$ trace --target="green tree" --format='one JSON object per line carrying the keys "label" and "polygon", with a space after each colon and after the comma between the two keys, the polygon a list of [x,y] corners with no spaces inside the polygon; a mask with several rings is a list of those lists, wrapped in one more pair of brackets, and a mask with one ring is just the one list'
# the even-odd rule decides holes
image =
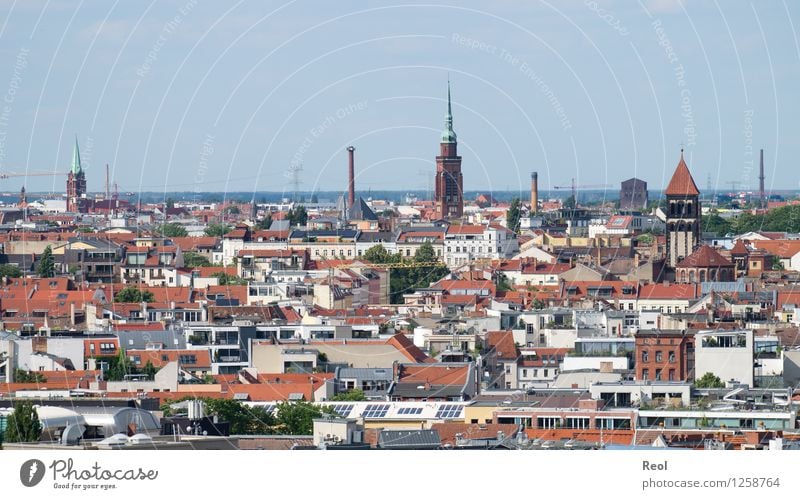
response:
{"label": "green tree", "polygon": [[244,285],[248,283],[247,279],[242,278],[236,275],[231,275],[221,271],[211,274],[211,277],[215,277],[219,280],[219,285]]}
{"label": "green tree", "polygon": [[155,376],[158,371],[154,366],[150,360],[148,360],[142,371],[142,373],[146,375],[148,379],[149,380],[153,380]]}
{"label": "green tree", "polygon": [[114,297],[114,301],[120,303],[136,303],[147,302],[149,303],[154,301],[154,296],[152,292],[146,290],[142,291],[135,287],[126,287],[117,293]]}
{"label": "green tree", "polygon": [[337,394],[330,399],[332,401],[365,401],[366,397],[363,391],[359,389],[354,389]]}
{"label": "green tree", "polygon": [[719,238],[724,236],[732,231],[733,225],[730,221],[720,216],[717,211],[713,211],[702,217],[702,224],[701,226],[704,232],[710,232],[716,234]]}
{"label": "green tree", "polygon": [[131,366],[128,358],[123,349],[120,349],[116,357],[113,357],[108,360],[109,366],[104,375],[105,380],[110,381],[120,381],[124,379],[127,374],[135,374],[135,367]]}
{"label": "green tree", "polygon": [[55,277],[55,262],[52,253],[52,249],[50,245],[48,245],[43,252],[40,259],[37,271],[40,276],[46,278]]}
{"label": "green tree", "polygon": [[202,400],[206,408],[206,413],[212,416],[216,415],[219,419],[230,423],[230,433],[236,435],[249,435],[270,434],[274,433],[274,427],[276,423],[275,417],[269,413],[262,407],[250,407],[238,401],[230,399],[214,399],[204,398]]}
{"label": "green tree", "polygon": [[175,200],[171,197],[166,199],[166,208],[169,209],[174,209],[175,207]]}
{"label": "green tree", "polygon": [[188,234],[187,230],[179,224],[175,223],[164,223],[157,227],[155,231],[158,234],[164,237],[186,237]]}
{"label": "green tree", "polygon": [[510,281],[505,273],[501,272],[498,277],[497,288],[498,291],[513,291],[514,288]]}
{"label": "green tree", "polygon": [[367,261],[371,263],[379,264],[392,263],[396,261],[393,254],[391,255],[382,244],[378,244],[371,247],[364,252],[363,258]]}
{"label": "green tree", "polygon": [[710,372],[706,372],[700,379],[696,379],[694,384],[696,388],[724,388],[725,384],[719,377]]}
{"label": "green tree", "polygon": [[239,207],[235,205],[229,205],[231,206],[227,206],[224,210],[224,213],[228,214],[237,215],[241,214],[241,211]]}
{"label": "green tree", "polygon": [[506,214],[506,223],[507,228],[515,232],[519,231],[519,226],[521,214],[520,207],[521,205],[519,197],[514,197],[511,202],[511,204]]}
{"label": "green tree", "polygon": [[31,401],[20,401],[15,404],[13,413],[7,418],[5,431],[3,440],[7,442],[37,442],[41,436],[42,428],[40,421]]}
{"label": "green tree", "polygon": [[575,196],[571,195],[564,201],[563,206],[563,208],[568,209],[575,209],[576,207],[576,201]]}
{"label": "green tree", "polygon": [[432,263],[438,261],[433,245],[429,242],[424,242],[417,250],[414,257],[414,261],[418,263]]}
{"label": "green tree", "polygon": [[206,236],[213,237],[221,237],[223,236],[232,230],[231,226],[225,224],[215,223],[211,223],[206,227],[205,232]]}
{"label": "green tree", "polygon": [[20,369],[14,369],[14,381],[18,383],[45,383],[47,380],[41,373],[32,371],[27,371]]}
{"label": "green tree", "polygon": [[17,278],[21,276],[22,274],[21,270],[16,265],[8,264],[0,264],[0,277],[4,277]]}
{"label": "green tree", "polygon": [[213,265],[205,256],[201,255],[196,252],[186,252],[183,254],[184,260],[184,266],[188,268],[202,267],[213,266]]}
{"label": "green tree", "polygon": [[321,417],[325,414],[335,416],[336,414],[332,408],[326,407],[324,408],[305,401],[296,401],[292,402],[282,402],[278,404],[276,411],[277,424],[281,433],[293,435],[311,435],[313,431],[313,420]]}
{"label": "green tree", "polygon": [[256,225],[258,229],[263,230],[269,230],[270,227],[272,223],[272,216],[270,212],[268,212],[265,216],[265,217],[258,221],[257,225]]}
{"label": "green tree", "polygon": [[307,224],[308,219],[308,215],[306,210],[304,206],[299,206],[291,208],[287,214],[287,218],[292,226],[303,226]]}

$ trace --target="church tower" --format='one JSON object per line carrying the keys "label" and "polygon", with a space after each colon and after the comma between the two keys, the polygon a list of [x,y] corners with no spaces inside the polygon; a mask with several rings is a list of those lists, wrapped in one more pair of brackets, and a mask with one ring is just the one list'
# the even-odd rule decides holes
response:
{"label": "church tower", "polygon": [[667,201],[666,212],[666,225],[667,265],[672,268],[684,258],[691,254],[700,243],[701,208],[699,198],[700,193],[686,164],[681,150],[680,160],[664,193]]}
{"label": "church tower", "polygon": [[73,154],[71,169],[68,175],[66,188],[67,200],[67,211],[71,213],[86,213],[86,182],[84,170],[82,170],[78,142],[76,137]]}
{"label": "church tower", "polygon": [[445,122],[445,128],[442,133],[440,144],[440,153],[436,158],[435,205],[438,216],[444,219],[459,218],[463,215],[463,179],[461,171],[461,157],[457,155],[457,138],[453,128],[453,122],[450,93],[450,84],[448,79],[448,93],[447,112]]}

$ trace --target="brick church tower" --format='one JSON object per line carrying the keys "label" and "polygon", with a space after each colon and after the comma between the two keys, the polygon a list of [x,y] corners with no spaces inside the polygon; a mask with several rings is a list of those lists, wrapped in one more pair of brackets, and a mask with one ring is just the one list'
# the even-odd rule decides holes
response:
{"label": "brick church tower", "polygon": [[436,210],[439,216],[444,219],[459,218],[463,215],[463,179],[461,171],[461,157],[457,155],[457,138],[453,128],[450,92],[450,85],[448,80],[448,101],[445,128],[442,132],[440,146],[440,153],[436,158],[435,201]]}
{"label": "brick church tower", "polygon": [[68,175],[66,188],[67,200],[67,211],[71,213],[87,213],[86,186],[86,181],[85,174],[81,167],[80,154],[77,139],[76,137],[73,154],[71,169]]}

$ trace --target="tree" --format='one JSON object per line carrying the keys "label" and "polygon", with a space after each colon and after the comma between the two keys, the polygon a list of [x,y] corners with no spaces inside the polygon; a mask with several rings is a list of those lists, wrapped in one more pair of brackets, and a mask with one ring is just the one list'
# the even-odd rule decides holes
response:
{"label": "tree", "polygon": [[124,379],[127,374],[134,374],[135,368],[131,366],[128,358],[123,349],[120,349],[116,357],[109,358],[109,366],[104,375],[105,381],[120,381]]}
{"label": "tree", "polygon": [[510,281],[505,273],[501,272],[498,278],[497,287],[497,291],[513,291],[514,288]]}
{"label": "tree", "polygon": [[160,235],[164,237],[184,237],[188,236],[188,232],[184,227],[179,224],[175,223],[164,223],[156,228],[155,232]]}
{"label": "tree", "polygon": [[241,212],[239,207],[235,205],[230,205],[225,208],[224,211],[227,214],[239,215]]}
{"label": "tree", "polygon": [[429,242],[424,242],[417,250],[414,257],[414,261],[418,263],[432,263],[438,261],[433,245]]}
{"label": "tree", "polygon": [[706,372],[700,379],[695,379],[695,388],[724,388],[725,384],[719,377],[710,372]]}
{"label": "tree", "polygon": [[216,399],[202,398],[208,415],[216,416],[223,421],[228,421],[230,424],[230,433],[236,435],[246,435],[269,434],[274,433],[274,427],[276,423],[275,417],[269,413],[262,407],[250,407],[243,404],[239,401],[228,399]]}
{"label": "tree", "polygon": [[281,433],[293,435],[311,435],[313,431],[313,420],[321,417],[325,414],[332,415],[337,415],[333,409],[328,407],[323,408],[305,401],[296,401],[292,402],[282,402],[278,404],[276,411],[276,418]]}
{"label": "tree", "polygon": [[316,195],[315,193],[311,195],[310,202],[314,204],[319,203],[317,193]]}
{"label": "tree", "polygon": [[22,401],[15,404],[13,413],[7,418],[6,425],[7,425],[3,440],[7,442],[37,442],[41,436],[42,428],[40,421],[31,401]]}
{"label": "tree", "polygon": [[174,199],[170,197],[166,199],[166,208],[169,209],[174,209],[175,205],[175,203]]}
{"label": "tree", "polygon": [[304,206],[297,206],[290,209],[287,214],[287,217],[290,222],[290,225],[295,226],[297,225],[302,226],[306,225],[308,220],[308,215],[306,210]]}
{"label": "tree", "polygon": [[249,282],[247,280],[236,275],[231,275],[221,271],[220,272],[211,273],[211,277],[215,277],[218,279],[219,285],[245,285]]}
{"label": "tree", "polygon": [[183,254],[184,258],[184,266],[188,268],[202,267],[213,266],[213,265],[206,257],[195,252],[186,252]]}
{"label": "tree", "polygon": [[575,209],[576,207],[576,203],[575,196],[570,195],[564,202],[563,204],[563,208],[568,209]]}
{"label": "tree", "polygon": [[363,391],[359,389],[354,389],[337,394],[329,400],[336,401],[365,401],[366,399],[365,395]]}
{"label": "tree", "polygon": [[393,261],[393,255],[390,254],[383,245],[378,244],[371,247],[364,252],[363,258],[371,263],[380,264],[389,263]]}
{"label": "tree", "polygon": [[148,360],[142,371],[142,373],[146,375],[148,379],[149,380],[153,380],[158,370],[156,369],[150,360]]}
{"label": "tree", "polygon": [[702,224],[701,226],[704,232],[710,232],[715,234],[719,237],[722,237],[731,232],[733,224],[728,220],[720,216],[716,211],[712,211],[712,212],[702,217]]}
{"label": "tree", "polygon": [[221,237],[232,230],[231,226],[225,224],[215,223],[211,223],[206,227],[205,232],[206,236],[213,237]]}
{"label": "tree", "polygon": [[38,273],[41,277],[48,278],[55,276],[55,264],[52,253],[52,249],[50,245],[48,245],[42,254],[38,267]]}
{"label": "tree", "polygon": [[506,214],[506,224],[507,228],[513,231],[517,232],[519,229],[519,224],[521,215],[520,208],[521,203],[519,197],[514,197],[511,202],[511,204]]}
{"label": "tree", "polygon": [[152,292],[148,291],[142,291],[134,287],[126,287],[117,293],[114,297],[114,301],[118,303],[129,303],[154,302],[154,296]]}
{"label": "tree", "polygon": [[269,230],[269,229],[272,224],[272,216],[270,212],[268,212],[257,224],[257,228],[261,230]]}
{"label": "tree", "polygon": [[22,274],[21,270],[16,265],[8,264],[0,264],[0,277],[4,277],[17,278],[21,276]]}
{"label": "tree", "polygon": [[46,383],[46,379],[41,373],[37,372],[30,371],[26,371],[22,369],[14,369],[14,381],[18,383]]}

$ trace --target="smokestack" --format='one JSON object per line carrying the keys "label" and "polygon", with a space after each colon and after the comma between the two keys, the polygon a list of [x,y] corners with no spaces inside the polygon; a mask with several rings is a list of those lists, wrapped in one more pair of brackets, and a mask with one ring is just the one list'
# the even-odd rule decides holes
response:
{"label": "smokestack", "polygon": [[348,155],[348,172],[349,176],[348,193],[348,206],[352,207],[355,203],[355,192],[354,169],[354,152],[355,148],[352,146],[347,147]]}
{"label": "smokestack", "polygon": [[760,164],[759,187],[760,206],[763,210],[765,207],[765,187],[764,182],[765,178],[764,173],[764,152],[762,148],[760,151]]}
{"label": "smokestack", "polygon": [[531,177],[531,191],[530,195],[531,197],[530,201],[531,207],[531,214],[538,214],[538,172],[532,172]]}

